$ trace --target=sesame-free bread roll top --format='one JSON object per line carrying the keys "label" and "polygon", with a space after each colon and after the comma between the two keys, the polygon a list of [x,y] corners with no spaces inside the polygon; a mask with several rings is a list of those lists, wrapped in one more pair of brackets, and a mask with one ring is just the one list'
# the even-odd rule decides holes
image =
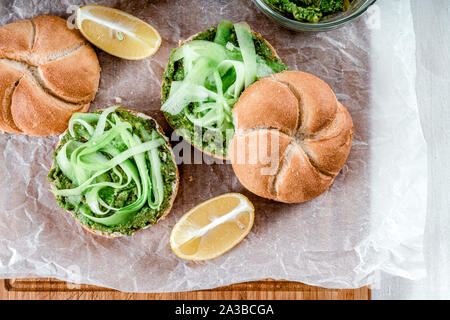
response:
{"label": "sesame-free bread roll top", "polygon": [[240,182],[250,191],[262,197],[272,199],[276,198],[273,192],[275,175],[279,168],[281,159],[292,140],[290,137],[276,130],[257,129],[235,137],[231,142],[229,148],[229,155],[233,164],[233,168]]}
{"label": "sesame-free bread roll top", "polygon": [[281,166],[279,173],[276,178],[275,189],[278,201],[290,203],[304,202],[315,198],[321,194],[330,186],[334,179],[335,178],[323,174],[314,168],[304,151],[297,145],[292,145]]}
{"label": "sesame-free bread roll top", "polygon": [[[297,71],[285,71],[257,81],[246,89],[233,109],[233,114],[236,127],[236,133],[230,145],[233,153],[240,149],[244,150],[245,157],[239,157],[235,154],[230,157],[234,171],[242,184],[251,191],[260,196],[282,202],[293,203],[308,201],[320,195],[330,186],[345,163],[350,151],[353,134],[353,122],[347,109],[338,102],[329,86],[323,81],[313,75]],[[270,132],[271,139],[248,139],[255,135],[263,135],[264,132]],[[255,164],[241,160],[258,154],[259,163]],[[261,171],[266,168],[268,163],[275,164],[276,169],[271,173]],[[273,145],[274,137],[280,138],[277,145]],[[269,150],[268,153],[259,154],[260,150]]]}
{"label": "sesame-free bread roll top", "polygon": [[[288,86],[292,92],[297,97],[299,105],[299,111],[301,115],[301,124],[300,131],[305,134],[312,134],[319,130],[333,120],[337,109],[337,100],[331,88],[321,79],[311,74],[298,71],[283,72],[273,75],[273,79]],[[283,112],[280,108],[279,112]]]}
{"label": "sesame-free bread roll top", "polygon": [[86,43],[85,39],[82,36],[76,29],[69,29],[66,20],[56,16],[50,15],[42,15],[31,19],[32,24],[33,22],[35,35],[33,46],[31,52],[33,63],[40,64],[49,59],[55,59],[59,57],[71,53],[76,48]]}
{"label": "sesame-free bread roll top", "polygon": [[33,39],[34,30],[33,26],[30,20],[22,20],[20,21],[14,22],[6,25],[0,28],[0,57],[5,57],[22,56],[26,53],[28,54],[33,44],[34,38]]}
{"label": "sesame-free bread roll top", "polygon": [[68,104],[49,95],[40,87],[36,85],[34,81],[29,75],[25,75],[20,81],[13,94],[11,101],[11,113],[15,123],[22,131],[35,136],[44,136],[58,134],[62,132],[67,128],[67,124],[72,114],[76,112],[85,112],[89,109],[89,104],[81,105]]}
{"label": "sesame-free bread roll top", "polygon": [[303,149],[309,157],[311,162],[315,164],[321,171],[333,174],[338,174],[345,162],[350,151],[353,134],[353,124],[352,119],[348,111],[343,105],[339,103],[336,115],[333,121],[326,127],[316,133],[314,137],[306,137],[301,143]]}
{"label": "sesame-free bread roll top", "polygon": [[71,54],[60,59],[43,64],[38,67],[39,74],[46,87],[53,93],[67,101],[74,103],[87,103],[93,100],[98,86],[100,74],[100,67],[95,52],[90,45],[86,44],[76,50]]}
{"label": "sesame-free bread roll top", "polygon": [[77,30],[68,28],[66,20],[52,15],[42,15],[29,20],[18,21],[0,27],[0,99],[1,103],[0,129],[9,133],[18,133],[42,136],[60,134],[66,129],[70,116],[75,112],[84,112],[88,110],[90,103],[94,98],[98,88],[100,76],[100,66],[95,52]]}
{"label": "sesame-free bread roll top", "polygon": [[14,68],[8,64],[4,63],[0,61],[0,75],[1,73],[0,82],[1,111],[0,114],[0,130],[9,132],[14,133],[20,133],[21,131],[15,124],[12,118],[11,112],[10,108],[12,95],[14,90],[15,90],[16,84],[23,75],[23,71]]}
{"label": "sesame-free bread roll top", "polygon": [[289,135],[295,134],[299,120],[299,103],[297,99],[287,86],[280,82],[274,81],[270,78],[264,78],[251,85],[249,89],[244,91],[241,95],[238,101],[233,108],[233,114],[235,121],[235,125],[238,130],[246,130],[256,128],[275,128]]}

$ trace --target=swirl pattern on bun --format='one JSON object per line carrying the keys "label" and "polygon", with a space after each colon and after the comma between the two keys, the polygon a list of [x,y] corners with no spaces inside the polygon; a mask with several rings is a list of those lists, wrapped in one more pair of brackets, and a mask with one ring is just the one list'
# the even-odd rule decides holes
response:
{"label": "swirl pattern on bun", "polygon": [[236,129],[236,134],[230,144],[230,157],[234,171],[241,183],[249,190],[259,196],[277,201],[289,203],[298,203],[308,201],[322,194],[332,183],[342,168],[349,154],[353,135],[353,124],[351,116],[345,107],[339,103],[330,87],[323,81],[314,75],[298,71],[285,71],[257,81],[245,90],[232,110]]}
{"label": "swirl pattern on bun", "polygon": [[29,20],[22,20],[8,24],[0,28],[0,130],[11,133],[18,133],[42,136],[60,134],[67,128],[67,124],[72,114],[76,112],[86,112],[98,89],[100,73],[100,66],[95,52],[77,30],[70,30],[64,19],[50,15],[42,15]]}

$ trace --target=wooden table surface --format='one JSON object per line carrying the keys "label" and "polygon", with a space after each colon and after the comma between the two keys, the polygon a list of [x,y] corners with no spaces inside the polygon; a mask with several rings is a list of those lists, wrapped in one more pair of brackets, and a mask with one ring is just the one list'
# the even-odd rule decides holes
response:
{"label": "wooden table surface", "polygon": [[206,299],[221,300],[232,299],[255,300],[270,300],[274,299],[293,300],[369,300],[371,296],[370,288],[366,287],[355,289],[326,289],[319,287],[309,286],[298,282],[267,280],[237,284],[210,290],[170,293],[126,293],[93,286],[72,284],[52,279],[11,279],[1,280],[0,295],[1,300],[12,300],[31,299],[35,300],[62,299],[87,300],[108,299],[114,300],[119,299],[152,299],[195,300]]}

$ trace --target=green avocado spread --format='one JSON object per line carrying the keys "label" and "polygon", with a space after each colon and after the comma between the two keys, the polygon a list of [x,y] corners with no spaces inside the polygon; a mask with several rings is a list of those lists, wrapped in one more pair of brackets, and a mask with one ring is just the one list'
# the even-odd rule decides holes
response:
{"label": "green avocado spread", "polygon": [[[126,221],[116,225],[107,225],[91,220],[88,216],[100,217],[90,210],[85,195],[77,196],[66,196],[56,195],[57,204],[63,209],[71,212],[74,217],[87,227],[110,234],[117,233],[129,236],[135,231],[150,225],[155,224],[158,220],[170,206],[170,202],[174,191],[174,184],[177,180],[176,165],[173,160],[171,151],[165,142],[157,147],[157,154],[160,160],[160,169],[163,187],[163,198],[158,208],[152,208],[147,202]],[[79,123],[75,121],[72,134],[68,131],[60,138],[60,143],[53,156],[53,167],[46,178],[54,185],[55,190],[72,189],[76,187],[72,180],[63,173],[56,158],[58,154],[65,145],[70,142],[74,144],[86,143],[92,133]],[[145,119],[137,116],[125,110],[116,110],[107,116],[107,121],[105,127],[105,133],[111,128],[111,120],[113,115],[122,121],[131,124],[130,133],[145,142],[150,135],[158,138],[165,139],[157,129],[157,123],[152,118]],[[123,208],[136,202],[138,195],[138,191],[135,181],[132,181],[122,189],[115,189],[111,187],[104,187],[100,189],[98,196],[105,205],[115,208]],[[101,175],[98,180],[105,184],[128,180],[124,171],[119,166]],[[116,138],[110,143],[120,152],[126,151],[128,146]],[[107,161],[113,157],[109,154],[103,153]],[[131,166],[136,166],[135,160],[130,156]],[[150,168],[150,161],[146,157],[147,167]],[[99,114],[102,112],[94,112],[91,114]],[[106,209],[103,205],[100,209]],[[93,124],[94,130],[97,125]]]}
{"label": "green avocado spread", "polygon": [[[227,131],[223,130],[220,135],[208,136],[208,130],[202,127],[196,125],[187,117],[186,112],[190,113],[200,105],[195,102],[191,102],[186,109],[175,115],[165,112],[165,116],[173,128],[175,128],[177,133],[196,147],[200,149],[219,156],[226,156],[228,144],[234,134],[234,125],[231,129],[232,134],[230,137],[229,127]],[[179,49],[177,48],[172,50],[163,78],[162,89],[162,104],[166,103],[170,93],[172,82],[181,81],[185,78],[185,72],[183,64],[183,60],[175,60],[174,56]],[[286,65],[277,57],[263,38],[253,33],[252,38],[257,56],[270,68],[272,73],[280,72],[288,69]],[[214,26],[209,29],[196,35],[192,40],[203,40],[212,42],[215,40],[218,28]],[[233,47],[239,49],[239,45],[236,33],[235,28],[231,27],[227,36],[227,47]],[[217,136],[222,137],[220,140]]]}
{"label": "green avocado spread", "polygon": [[353,0],[265,0],[266,3],[289,18],[293,18],[296,20],[303,22],[316,23],[334,14],[348,10]]}

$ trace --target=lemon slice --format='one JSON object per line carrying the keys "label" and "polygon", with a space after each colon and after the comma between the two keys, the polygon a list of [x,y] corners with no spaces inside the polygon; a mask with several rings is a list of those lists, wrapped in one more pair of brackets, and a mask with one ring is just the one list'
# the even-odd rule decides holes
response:
{"label": "lemon slice", "polygon": [[197,261],[213,259],[225,253],[239,243],[249,232],[253,226],[254,218],[254,208],[251,202],[244,195],[237,193],[229,193],[208,200],[196,206],[181,217],[174,227],[171,233],[170,240],[171,247],[175,254],[184,259]]}
{"label": "lemon slice", "polygon": [[87,5],[77,10],[77,14],[76,23],[82,35],[94,45],[110,54],[124,59],[135,60],[146,58],[154,54],[158,49],[161,43],[161,37],[155,28],[134,16],[120,10],[99,5]]}

